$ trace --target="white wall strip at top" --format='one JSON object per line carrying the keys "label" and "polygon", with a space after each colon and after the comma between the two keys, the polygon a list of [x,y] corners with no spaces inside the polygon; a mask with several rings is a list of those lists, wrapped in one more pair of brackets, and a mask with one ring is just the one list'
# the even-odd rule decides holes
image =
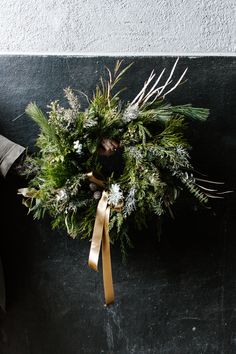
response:
{"label": "white wall strip at top", "polygon": [[188,57],[192,58],[203,57],[236,57],[236,53],[226,52],[227,53],[217,52],[207,52],[203,53],[199,52],[194,53],[194,52],[185,53],[179,52],[181,53],[175,52],[88,52],[90,53],[82,52],[17,52],[19,51],[6,52],[0,51],[0,56],[62,56],[71,57],[69,56],[78,57],[167,57]]}

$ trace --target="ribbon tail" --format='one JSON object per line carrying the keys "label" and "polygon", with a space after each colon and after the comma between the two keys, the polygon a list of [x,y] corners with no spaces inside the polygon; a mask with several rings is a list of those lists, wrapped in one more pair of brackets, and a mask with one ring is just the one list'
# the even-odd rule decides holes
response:
{"label": "ribbon tail", "polygon": [[96,271],[98,271],[98,263],[101,245],[104,228],[105,216],[107,205],[108,194],[104,191],[100,200],[98,204],[97,209],[95,221],[90,250],[88,263],[89,267]]}
{"label": "ribbon tail", "polygon": [[107,305],[108,305],[114,302],[114,291],[112,275],[111,259],[110,248],[109,227],[109,225],[110,207],[108,206],[105,212],[105,216],[103,233],[102,242],[102,255],[103,275],[103,279],[104,289],[105,301]]}
{"label": "ribbon tail", "polygon": [[105,297],[105,303],[108,305],[114,302],[114,292],[112,275],[111,260],[110,249],[109,226],[110,208],[107,204],[108,200],[108,194],[104,190],[102,196],[98,204],[92,238],[90,249],[88,264],[93,270],[98,271],[98,265],[100,250],[102,244],[102,260],[104,293]]}

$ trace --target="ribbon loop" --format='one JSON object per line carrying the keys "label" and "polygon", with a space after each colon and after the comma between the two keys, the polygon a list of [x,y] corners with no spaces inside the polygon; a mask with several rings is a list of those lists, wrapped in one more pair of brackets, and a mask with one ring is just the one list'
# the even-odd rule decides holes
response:
{"label": "ribbon loop", "polygon": [[104,182],[101,180],[96,178],[93,174],[93,172],[89,172],[88,174],[87,172],[87,176],[90,182],[92,182],[96,184],[100,187],[104,187]]}

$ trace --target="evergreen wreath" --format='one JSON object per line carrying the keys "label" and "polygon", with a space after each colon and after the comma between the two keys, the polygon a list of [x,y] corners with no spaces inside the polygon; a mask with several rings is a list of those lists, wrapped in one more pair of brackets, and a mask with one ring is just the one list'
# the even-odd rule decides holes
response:
{"label": "evergreen wreath", "polygon": [[187,70],[174,82],[173,78],[178,58],[164,83],[160,83],[164,76],[165,68],[157,78],[153,70],[142,88],[131,102],[122,102],[119,97],[120,92],[115,92],[115,87],[132,64],[122,68],[122,61],[117,62],[112,73],[107,67],[107,79],[102,78],[97,86],[92,98],[88,100],[87,110],[81,109],[78,97],[70,87],[64,90],[69,106],[63,108],[58,101],[51,102],[46,116],[35,103],[30,103],[25,111],[39,126],[40,132],[36,142],[37,151],[26,159],[25,170],[29,178],[28,187],[20,189],[19,193],[23,195],[23,202],[36,219],[42,218],[47,211],[52,219],[52,227],[65,227],[71,237],[90,238],[93,230],[97,207],[103,191],[108,192],[108,204],[111,210],[109,228],[111,241],[120,240],[122,251],[130,243],[128,229],[130,220],[141,227],[147,216],[153,213],[160,217],[167,211],[172,215],[172,206],[185,188],[200,204],[207,204],[210,197],[221,197],[219,193],[201,184],[201,178],[196,178],[189,154],[190,146],[185,137],[187,119],[206,121],[210,111],[205,108],[196,108],[189,104],[172,106],[165,98],[182,83]]}

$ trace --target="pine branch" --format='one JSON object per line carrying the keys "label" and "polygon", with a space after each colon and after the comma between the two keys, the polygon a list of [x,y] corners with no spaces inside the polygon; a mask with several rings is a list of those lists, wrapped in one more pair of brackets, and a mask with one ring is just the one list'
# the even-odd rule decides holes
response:
{"label": "pine branch", "polygon": [[185,104],[187,105],[172,106],[168,107],[168,110],[176,114],[180,114],[192,119],[197,120],[204,121],[208,118],[210,110],[205,108],[200,108],[192,107],[192,105],[190,104]]}
{"label": "pine branch", "polygon": [[40,129],[43,134],[50,139],[51,139],[54,141],[56,140],[56,136],[54,131],[52,127],[49,124],[47,119],[42,111],[36,104],[36,103],[31,102],[26,108],[26,114],[29,116],[36,122]]}

